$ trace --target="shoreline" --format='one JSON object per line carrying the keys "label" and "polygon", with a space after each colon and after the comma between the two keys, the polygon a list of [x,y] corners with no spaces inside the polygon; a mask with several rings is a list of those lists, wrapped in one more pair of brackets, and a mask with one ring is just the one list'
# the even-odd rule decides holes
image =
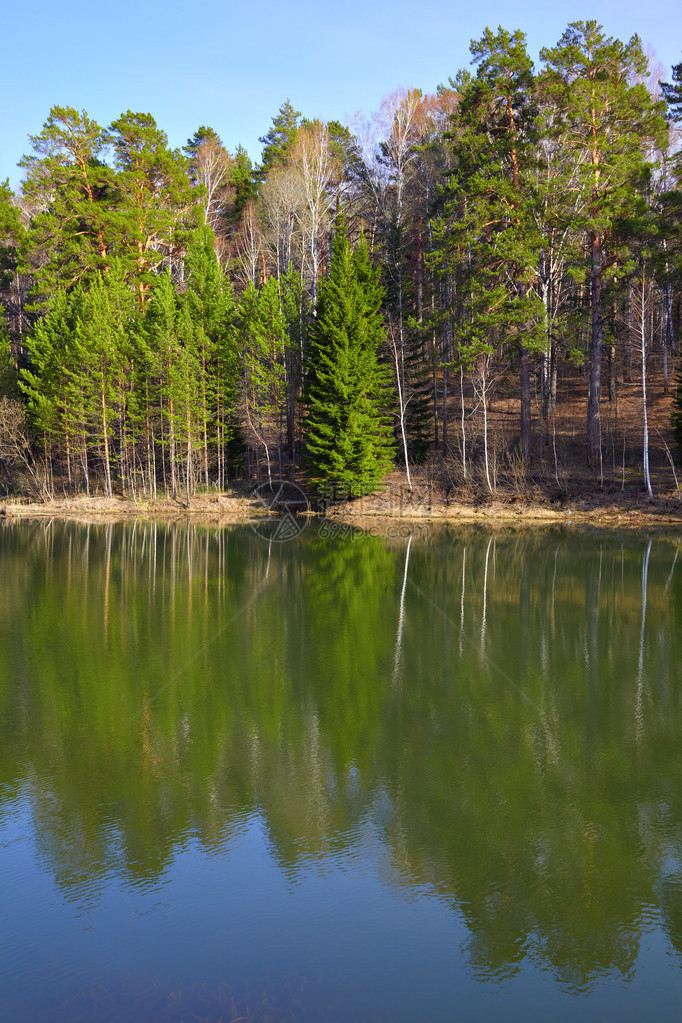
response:
{"label": "shoreline", "polygon": [[[351,502],[337,505],[325,512],[311,511],[306,514],[313,520],[327,519],[356,528],[375,528],[380,522],[439,526],[478,525],[496,528],[503,527],[587,526],[605,528],[682,530],[682,503],[670,500],[656,500],[652,502],[599,500],[594,494],[559,507],[540,501],[494,499],[480,504],[452,501],[435,501],[425,506],[424,501],[404,502],[404,494],[395,506],[380,493]],[[167,497],[155,502],[134,502],[124,498],[85,497],[65,498],[43,503],[8,499],[0,502],[0,520],[39,519],[58,519],[88,522],[143,521],[189,521],[227,525],[247,524],[279,517],[280,512],[269,510],[252,497],[223,493],[197,496],[188,507]]]}

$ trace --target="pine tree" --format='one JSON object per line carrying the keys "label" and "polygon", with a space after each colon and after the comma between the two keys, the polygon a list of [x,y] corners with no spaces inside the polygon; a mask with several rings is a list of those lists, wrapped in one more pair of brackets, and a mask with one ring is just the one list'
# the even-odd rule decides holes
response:
{"label": "pine tree", "polygon": [[53,456],[63,454],[66,466],[68,487],[72,488],[71,459],[75,432],[85,434],[85,427],[79,430],[79,425],[85,421],[80,397],[81,387],[75,341],[76,323],[76,304],[80,297],[80,288],[71,297],[64,288],[60,288],[53,294],[48,312],[36,325],[29,339],[30,362],[21,375],[20,386],[27,399],[30,416],[37,433],[43,443],[46,465],[50,467]]}
{"label": "pine tree", "polygon": [[124,355],[125,333],[120,331],[112,301],[111,287],[99,276],[88,292],[77,296],[74,346],[87,409],[87,417],[92,438],[99,450],[104,474],[105,493],[108,498],[113,495],[112,476],[113,451],[116,423],[120,410],[118,388]]}
{"label": "pine tree", "polygon": [[378,350],[385,342],[385,332],[380,309],[382,294],[377,272],[372,266],[366,245],[362,243],[352,250],[342,222],[337,228],[328,277],[321,282],[315,324],[311,327],[305,430],[306,447],[311,479],[322,493],[330,497],[357,496],[372,492],[381,483],[392,464],[393,444],[387,410],[389,376],[378,361]]}
{"label": "pine tree", "polygon": [[140,307],[144,305],[159,269],[165,263],[172,263],[174,256],[183,250],[187,239],[187,228],[196,217],[196,205],[201,190],[192,187],[187,172],[189,163],[181,153],[168,148],[167,137],[150,114],[127,112],[114,121],[108,130],[107,139],[114,152],[118,201],[115,226],[119,237],[119,251],[130,279],[135,281]]}
{"label": "pine tree", "polygon": [[589,276],[591,299],[590,376],[587,422],[587,437],[590,461],[599,464],[601,449],[600,397],[604,322],[604,295],[607,278],[621,261],[622,227],[641,210],[642,184],[646,179],[648,148],[664,144],[665,124],[662,114],[663,104],[654,102],[643,80],[648,66],[637,35],[626,44],[607,36],[595,21],[570,23],[556,47],[540,51],[546,68],[541,77],[543,91],[554,107],[553,136],[572,151],[580,172],[577,187],[585,202],[581,214],[575,218],[589,247]]}
{"label": "pine tree", "polygon": [[242,295],[239,312],[239,329],[242,339],[244,359],[244,411],[250,436],[255,442],[256,449],[262,445],[266,457],[268,480],[272,481],[272,467],[271,448],[276,439],[280,480],[282,476],[282,434],[286,409],[286,351],[289,335],[280,293],[280,282],[274,277],[268,280],[259,291],[250,282]]}
{"label": "pine tree", "polygon": [[188,246],[186,269],[188,287],[184,300],[188,307],[194,331],[194,348],[200,365],[201,423],[204,485],[209,487],[210,452],[215,451],[217,463],[217,482],[222,489],[226,468],[226,451],[234,432],[234,417],[237,401],[238,361],[232,326],[235,315],[235,304],[231,286],[222,271],[215,252],[213,232],[206,226],[195,231]]}
{"label": "pine tree", "polygon": [[102,161],[107,141],[106,132],[83,110],[54,106],[39,135],[29,137],[35,153],[23,158],[20,164],[26,171],[23,193],[24,199],[34,211],[24,242],[24,272],[34,274],[36,291],[49,296],[59,284],[71,285],[89,275],[105,269],[117,234],[116,223],[118,202],[112,171]]}
{"label": "pine tree", "polygon": [[543,347],[543,308],[532,288],[538,261],[539,243],[533,214],[536,170],[534,155],[535,115],[533,100],[533,65],[527,53],[523,32],[510,33],[499,27],[497,35],[487,28],[481,40],[471,43],[472,61],[478,65],[477,75],[464,90],[452,139],[455,167],[450,180],[444,211],[436,232],[444,268],[456,272],[461,294],[456,300],[461,312],[458,342],[460,364],[471,364],[474,359],[497,348],[517,351],[520,363],[521,403],[520,447],[525,458],[531,455],[531,423],[529,354]]}
{"label": "pine tree", "polygon": [[13,201],[13,196],[7,179],[0,183],[0,291],[8,289],[17,267],[17,250],[24,233],[18,210]]}
{"label": "pine tree", "polygon": [[232,211],[232,217],[234,224],[238,221],[247,205],[255,199],[257,194],[257,189],[254,177],[254,168],[246,150],[239,144],[235,153],[234,163],[231,169],[230,178],[230,184],[233,188],[235,193],[234,204]]}
{"label": "pine tree", "polygon": [[267,134],[258,140],[264,145],[262,153],[262,161],[256,173],[257,180],[262,183],[272,168],[286,164],[288,154],[296,138],[300,124],[301,113],[295,110],[288,98],[281,106]]}
{"label": "pine tree", "polygon": [[661,83],[662,94],[668,105],[670,118],[676,122],[682,122],[682,61],[672,67],[672,82],[666,83]]}

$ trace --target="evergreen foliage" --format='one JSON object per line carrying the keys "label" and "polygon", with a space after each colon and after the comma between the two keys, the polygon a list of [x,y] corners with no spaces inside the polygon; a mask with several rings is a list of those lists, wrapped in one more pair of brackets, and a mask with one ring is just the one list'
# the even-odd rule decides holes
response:
{"label": "evergreen foliage", "polygon": [[584,200],[574,219],[576,228],[583,230],[587,244],[591,302],[590,373],[587,432],[590,461],[599,462],[601,447],[600,401],[606,276],[627,260],[627,253],[622,243],[623,226],[641,211],[643,187],[650,169],[647,160],[651,146],[665,146],[665,125],[662,101],[655,102],[644,82],[648,64],[637,35],[626,44],[607,36],[595,21],[570,23],[556,47],[540,51],[546,66],[541,83],[554,112],[553,134],[557,141],[573,150],[576,167],[576,185]]}
{"label": "evergreen foliage", "polygon": [[362,242],[352,250],[344,225],[341,221],[337,226],[328,278],[321,281],[315,322],[310,333],[308,400],[305,428],[307,455],[311,478],[322,494],[356,496],[372,492],[380,485],[392,464],[393,448],[390,425],[387,415],[389,376],[379,362],[378,350],[386,342],[380,307],[382,295],[378,272],[372,267],[367,246]]}
{"label": "evergreen foliage", "polygon": [[668,83],[661,83],[662,94],[668,105],[670,118],[674,121],[678,122],[682,121],[682,61],[672,67],[672,81]]}
{"label": "evergreen foliage", "polygon": [[[679,155],[638,39],[612,40],[594,20],[570,24],[556,46],[542,51],[543,68],[535,74],[521,31],[487,30],[471,44],[473,72],[460,71],[431,97],[416,89],[393,92],[356,135],[338,123],[305,120],[287,99],[263,137],[262,165],[255,170],[244,148],[229,154],[213,127],[198,127],[182,151],[173,149],[151,114],[128,111],[104,129],[84,110],[55,105],[22,162],[26,178],[16,196],[0,184],[0,295],[7,332],[0,326],[0,390],[11,393],[19,380],[46,486],[156,496],[157,484],[187,502],[199,486],[223,488],[243,454],[252,480],[276,472],[295,480],[302,449],[317,487],[363,494],[379,484],[393,457],[392,431],[407,462],[436,453],[460,464],[463,480],[475,479],[482,447],[490,491],[497,477],[488,473],[488,411],[495,379],[506,403],[520,399],[520,430],[501,428],[497,405],[495,458],[547,471],[547,439],[554,434],[558,371],[569,362],[587,365],[589,457],[603,481],[605,444],[620,445],[618,413],[602,428],[601,363],[608,356],[609,402],[649,364],[662,371],[667,395],[679,333],[682,229]],[[640,366],[632,362],[633,288],[641,280],[648,316]],[[681,116],[682,63],[662,88],[672,122]],[[333,233],[334,211],[347,210],[351,236],[364,232],[372,247],[350,246],[344,225]]]}
{"label": "evergreen foliage", "polygon": [[0,291],[7,289],[10,285],[18,264],[18,249],[24,234],[17,207],[12,201],[12,195],[8,179],[4,182],[0,182]]}
{"label": "evergreen foliage", "polygon": [[278,111],[267,134],[259,139],[263,146],[261,162],[256,175],[257,179],[262,182],[273,167],[285,164],[288,155],[295,141],[300,126],[301,112],[295,110],[288,97]]}
{"label": "evergreen foliage", "polygon": [[[543,307],[533,288],[540,246],[537,228],[535,193],[536,187],[535,116],[533,67],[521,32],[510,33],[500,28],[496,35],[488,28],[481,39],[470,44],[473,60],[478,66],[477,76],[463,89],[456,129],[451,135],[455,167],[451,175],[443,214],[437,226],[440,268],[450,277],[461,303],[467,307],[458,335],[453,363],[468,365],[497,348],[518,352],[521,360],[521,439],[524,456],[530,453],[530,401],[527,365],[528,352],[539,352],[544,344]],[[456,268],[456,282],[452,280],[452,270]]]}
{"label": "evergreen foliage", "polygon": [[[70,286],[87,276],[105,269],[117,233],[118,199],[112,171],[103,161],[107,140],[106,132],[84,111],[54,106],[39,135],[29,137],[35,153],[23,158],[20,164],[27,173],[23,191],[25,199],[34,210],[25,245],[23,271],[34,275],[37,293],[49,294],[60,285]],[[40,259],[40,253],[50,252],[49,260]]]}
{"label": "evergreen foliage", "polygon": [[230,176],[230,183],[235,190],[234,209],[234,216],[236,220],[240,218],[247,204],[256,198],[257,192],[254,169],[246,151],[242,146],[238,146],[235,155],[235,159]]}

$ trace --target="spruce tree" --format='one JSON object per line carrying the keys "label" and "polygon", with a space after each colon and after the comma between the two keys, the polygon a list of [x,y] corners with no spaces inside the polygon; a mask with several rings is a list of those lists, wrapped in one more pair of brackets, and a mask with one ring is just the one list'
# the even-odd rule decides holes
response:
{"label": "spruce tree", "polygon": [[238,376],[239,366],[233,327],[236,311],[235,303],[230,283],[223,273],[215,252],[214,235],[209,227],[205,226],[196,231],[190,240],[186,261],[187,291],[183,300],[188,307],[194,331],[194,349],[200,365],[201,419],[202,454],[204,484],[208,489],[210,467],[213,462],[217,469],[216,477],[219,487],[223,487],[225,478],[227,449],[235,434],[235,413],[237,402]]}
{"label": "spruce tree", "polygon": [[383,295],[378,272],[372,266],[365,243],[352,250],[343,222],[337,228],[328,277],[321,282],[317,306],[317,316],[310,332],[310,343],[305,427],[306,450],[311,479],[323,495],[340,498],[370,493],[380,485],[392,464],[393,444],[387,410],[389,376],[377,359],[379,347],[386,342],[380,307]]}
{"label": "spruce tree", "polygon": [[286,368],[285,355],[288,339],[287,323],[282,306],[279,281],[272,276],[258,292],[251,281],[242,296],[239,312],[239,327],[244,348],[244,409],[250,435],[257,448],[262,445],[266,456],[268,479],[272,481],[271,445],[276,436],[280,479],[282,472],[282,432],[286,407]]}

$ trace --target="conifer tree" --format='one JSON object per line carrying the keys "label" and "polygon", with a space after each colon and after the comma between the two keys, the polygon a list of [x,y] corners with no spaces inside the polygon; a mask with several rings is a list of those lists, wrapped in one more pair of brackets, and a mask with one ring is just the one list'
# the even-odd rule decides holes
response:
{"label": "conifer tree", "polygon": [[34,153],[23,158],[20,164],[26,172],[22,195],[34,214],[24,241],[24,272],[33,273],[37,291],[48,295],[60,284],[72,285],[91,273],[105,270],[117,233],[116,223],[118,202],[112,171],[102,161],[107,141],[106,132],[86,112],[54,105],[40,133],[29,137]]}
{"label": "conifer tree", "polygon": [[525,458],[530,456],[531,426],[529,354],[543,345],[543,307],[532,290],[538,259],[539,244],[533,215],[535,167],[534,153],[535,117],[533,98],[533,65],[527,53],[523,33],[498,29],[497,35],[487,28],[481,40],[471,42],[472,61],[478,65],[478,73],[464,91],[458,113],[457,130],[452,134],[454,166],[443,214],[436,231],[444,267],[456,271],[462,285],[459,306],[465,299],[469,307],[459,329],[459,360],[469,365],[479,354],[512,345],[520,359],[521,449]]}
{"label": "conifer tree", "polygon": [[357,496],[371,492],[379,486],[392,464],[393,444],[387,410],[389,376],[378,360],[378,351],[386,339],[380,308],[383,295],[378,272],[373,268],[365,242],[352,249],[342,220],[337,227],[328,277],[321,282],[317,306],[317,317],[310,331],[310,340],[305,435],[310,477],[322,493],[332,497]]}
{"label": "conifer tree", "polygon": [[200,194],[198,189],[192,187],[187,172],[188,161],[179,152],[168,149],[167,137],[150,114],[127,111],[111,124],[106,137],[114,152],[118,201],[116,222],[121,258],[126,259],[128,275],[136,284],[140,306],[144,306],[149,291],[160,266],[184,248],[188,225],[196,214],[195,206]]}
{"label": "conifer tree", "polygon": [[286,407],[285,353],[288,340],[287,324],[282,305],[278,280],[273,277],[268,280],[259,291],[250,282],[241,298],[239,328],[242,340],[244,359],[244,412],[248,428],[257,448],[262,445],[266,457],[268,480],[272,480],[271,446],[277,437],[278,460],[280,479],[282,475],[282,432]]}
{"label": "conifer tree", "polygon": [[117,419],[121,413],[118,386],[122,373],[127,338],[124,326],[118,322],[109,283],[98,277],[88,292],[81,292],[77,297],[74,345],[82,396],[86,404],[86,412],[92,440],[99,449],[104,476],[105,493],[108,498],[113,495],[112,476],[113,444]]}
{"label": "conifer tree", "polygon": [[236,150],[233,164],[230,174],[230,184],[234,190],[234,205],[232,209],[232,218],[235,223],[239,220],[248,204],[256,198],[257,190],[254,178],[254,168],[246,150],[240,144]]}
{"label": "conifer tree", "polygon": [[4,290],[10,286],[13,275],[17,267],[17,249],[24,232],[19,216],[19,212],[13,201],[13,196],[7,179],[0,183],[0,290]]}
{"label": "conifer tree", "polygon": [[186,260],[187,290],[184,300],[188,307],[194,331],[194,348],[200,367],[199,385],[201,396],[201,424],[204,485],[209,487],[210,452],[215,451],[217,458],[217,481],[221,489],[224,483],[226,450],[234,432],[234,416],[237,400],[238,361],[233,327],[236,311],[234,298],[230,284],[223,274],[215,252],[213,232],[207,227],[202,227],[195,232],[190,241]]}
{"label": "conifer tree", "polygon": [[668,105],[670,118],[676,122],[682,121],[682,61],[672,68],[672,82],[661,83],[662,94]]}
{"label": "conifer tree", "polygon": [[580,171],[578,187],[586,202],[575,224],[581,227],[589,248],[588,274],[591,297],[590,380],[587,420],[587,439],[591,463],[600,463],[601,431],[600,409],[604,295],[607,271],[611,275],[622,258],[620,230],[641,209],[642,183],[646,180],[648,148],[663,144],[665,129],[661,102],[655,103],[643,80],[648,66],[637,35],[626,44],[607,36],[595,21],[570,23],[556,47],[540,51],[546,68],[541,77],[543,91],[554,107],[553,134],[572,150]]}
{"label": "conifer tree", "polygon": [[55,453],[63,453],[66,467],[68,489],[72,490],[72,452],[74,435],[77,431],[85,438],[84,413],[81,401],[81,382],[78,371],[78,362],[75,356],[76,302],[80,292],[71,297],[64,288],[60,288],[53,294],[49,311],[36,325],[29,340],[30,348],[30,363],[21,375],[20,386],[26,398],[33,423],[42,442],[47,466]]}
{"label": "conifer tree", "polygon": [[256,173],[257,180],[262,183],[272,168],[276,166],[283,166],[286,162],[290,150],[296,138],[300,124],[301,113],[295,110],[288,98],[280,107],[278,113],[273,119],[272,124],[267,134],[258,140],[264,145],[261,163]]}
{"label": "conifer tree", "polygon": [[[170,474],[171,494],[175,501],[178,496],[183,426],[185,418],[183,412],[185,385],[182,345],[179,337],[177,300],[169,274],[161,274],[155,287],[147,308],[147,321],[148,347],[150,359],[149,376],[156,383],[162,445],[168,456],[168,466]],[[163,463],[165,480],[166,457]]]}

